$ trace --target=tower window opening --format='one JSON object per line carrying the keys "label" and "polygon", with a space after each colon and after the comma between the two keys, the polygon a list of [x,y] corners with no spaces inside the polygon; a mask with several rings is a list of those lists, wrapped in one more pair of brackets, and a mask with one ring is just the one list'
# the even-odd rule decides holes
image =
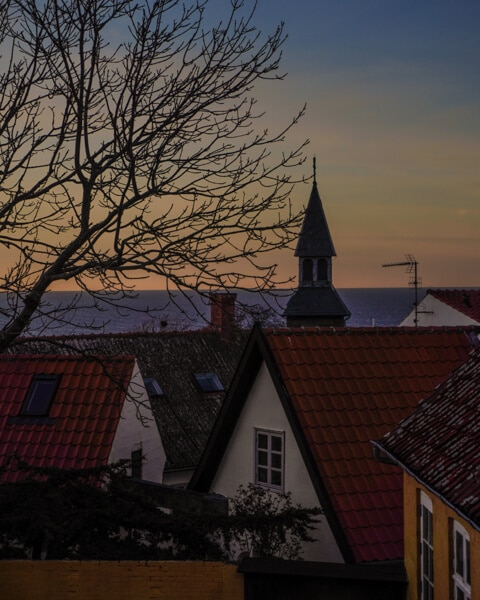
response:
{"label": "tower window opening", "polygon": [[313,261],[310,259],[305,259],[302,264],[302,277],[303,281],[313,281]]}
{"label": "tower window opening", "polygon": [[327,281],[328,279],[328,264],[327,260],[322,258],[323,259],[318,259],[317,264],[317,281]]}

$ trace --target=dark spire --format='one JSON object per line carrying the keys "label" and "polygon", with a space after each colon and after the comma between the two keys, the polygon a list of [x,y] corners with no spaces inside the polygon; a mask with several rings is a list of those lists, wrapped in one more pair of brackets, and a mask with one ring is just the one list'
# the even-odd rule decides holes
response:
{"label": "dark spire", "polygon": [[302,227],[295,252],[295,256],[302,257],[330,257],[337,256],[330,233],[317,186],[316,175],[316,160],[314,157],[313,166],[313,184]]}
{"label": "dark spire", "polygon": [[336,256],[317,186],[316,175],[316,161],[314,157],[313,164],[313,184],[295,254],[299,259],[299,284],[296,291],[289,300],[285,312],[288,326],[344,326],[346,319],[350,318],[350,313],[332,284],[332,257]]}

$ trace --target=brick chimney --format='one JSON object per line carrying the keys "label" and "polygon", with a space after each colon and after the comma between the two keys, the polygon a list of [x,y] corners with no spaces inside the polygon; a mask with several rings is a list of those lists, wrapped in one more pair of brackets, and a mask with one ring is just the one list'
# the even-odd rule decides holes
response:
{"label": "brick chimney", "polygon": [[210,322],[212,329],[221,333],[222,337],[227,338],[232,338],[235,322],[235,311],[236,293],[219,292],[214,292],[210,294],[210,301],[211,315]]}

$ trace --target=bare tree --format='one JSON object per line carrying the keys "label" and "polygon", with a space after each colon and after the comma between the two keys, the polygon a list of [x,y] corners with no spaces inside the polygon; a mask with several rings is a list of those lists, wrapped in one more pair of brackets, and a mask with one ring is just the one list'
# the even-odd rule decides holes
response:
{"label": "bare tree", "polygon": [[264,253],[290,244],[301,218],[291,210],[288,199],[294,180],[289,169],[302,162],[302,147],[283,153],[274,151],[303,112],[274,134],[260,126],[263,115],[253,96],[255,84],[265,79],[283,79],[278,70],[284,36],[282,23],[272,35],[263,35],[254,25],[255,5],[248,7],[249,0],[231,0],[225,18],[213,26],[207,0],[0,0],[0,245],[5,272],[0,275],[0,290],[9,294],[8,320],[0,335],[0,352],[29,328],[34,314],[41,312],[54,318],[45,304],[45,294],[59,281],[70,281],[94,298],[119,301],[134,290],[136,278],[154,274],[164,277],[168,288],[191,289],[237,286],[270,286],[275,270]]}

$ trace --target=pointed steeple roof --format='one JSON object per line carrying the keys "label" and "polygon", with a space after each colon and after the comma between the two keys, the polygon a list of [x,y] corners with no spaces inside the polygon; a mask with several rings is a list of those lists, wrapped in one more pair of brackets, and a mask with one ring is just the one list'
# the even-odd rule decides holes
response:
{"label": "pointed steeple roof", "polygon": [[314,158],[314,171],[313,184],[302,227],[299,237],[295,253],[299,260],[299,285],[296,291],[289,300],[284,314],[287,318],[287,326],[311,325],[330,326],[343,326],[351,314],[334,287],[332,281],[332,257],[336,256],[334,247],[318,190],[316,179],[316,167]]}
{"label": "pointed steeple roof", "polygon": [[330,234],[321,199],[318,190],[316,179],[315,158],[314,160],[314,180],[302,227],[295,252],[295,256],[302,257],[331,257],[336,256],[334,245]]}

